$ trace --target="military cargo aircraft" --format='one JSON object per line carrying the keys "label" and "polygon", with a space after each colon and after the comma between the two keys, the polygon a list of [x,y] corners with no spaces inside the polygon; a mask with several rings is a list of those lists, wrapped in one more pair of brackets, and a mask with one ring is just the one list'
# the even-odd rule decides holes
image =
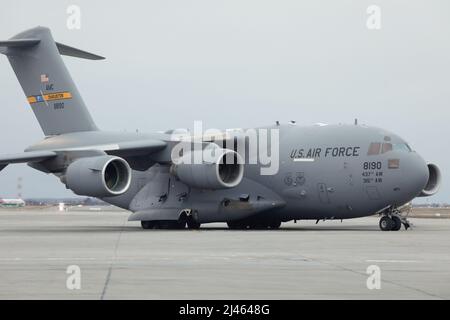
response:
{"label": "military cargo aircraft", "polygon": [[[13,163],[26,163],[32,168],[58,177],[64,185],[78,195],[92,196],[133,212],[128,220],[140,221],[144,229],[178,229],[182,228],[197,229],[204,223],[226,222],[230,229],[278,229],[283,221],[310,219],[319,220],[356,218],[377,214],[381,216],[379,227],[385,231],[401,229],[402,224],[408,229],[408,221],[398,208],[419,196],[431,196],[438,191],[441,179],[440,169],[434,164],[428,163],[400,137],[383,129],[361,125],[324,125],[301,126],[294,123],[281,124],[277,122],[270,126],[255,129],[249,134],[245,131],[228,131],[213,135],[182,133],[174,134],[174,130],[150,134],[105,132],[97,128],[64,64],[61,55],[96,60],[104,58],[79,49],[55,42],[48,27],[35,27],[0,43],[0,53],[6,55],[19,81],[45,136],[42,141],[25,149],[23,153],[0,156],[0,170]],[[270,170],[268,161],[254,161],[260,154],[261,141],[267,141],[269,131],[272,138],[268,144],[274,170]],[[255,137],[258,142],[256,148],[252,146]]]}

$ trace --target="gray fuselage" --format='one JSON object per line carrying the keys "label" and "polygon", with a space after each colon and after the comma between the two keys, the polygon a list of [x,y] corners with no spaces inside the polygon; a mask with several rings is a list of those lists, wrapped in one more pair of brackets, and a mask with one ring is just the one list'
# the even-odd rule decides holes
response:
{"label": "gray fuselage", "polygon": [[[285,221],[296,219],[345,219],[370,215],[390,206],[400,206],[410,201],[420,193],[427,183],[429,175],[425,161],[398,136],[382,129],[357,125],[326,125],[300,126],[287,124],[267,127],[263,129],[278,129],[280,138],[279,151],[279,171],[273,175],[260,175],[260,164],[245,164],[244,179],[237,187],[221,190],[202,190],[188,187],[170,174],[168,164],[154,163],[148,170],[142,171],[133,170],[131,187],[125,194],[103,200],[138,213],[133,219],[142,220],[146,217],[141,212],[150,211],[170,212],[174,214],[185,208],[195,209],[197,219],[201,222],[229,221],[252,217],[278,219]],[[105,132],[84,132],[71,134],[69,139],[62,135],[47,139],[27,150],[56,150],[63,148],[75,148],[80,145],[89,148],[88,140],[92,145],[106,144],[112,141],[149,138],[162,139],[170,139],[163,135],[112,134]],[[152,214],[153,219],[162,219]]]}

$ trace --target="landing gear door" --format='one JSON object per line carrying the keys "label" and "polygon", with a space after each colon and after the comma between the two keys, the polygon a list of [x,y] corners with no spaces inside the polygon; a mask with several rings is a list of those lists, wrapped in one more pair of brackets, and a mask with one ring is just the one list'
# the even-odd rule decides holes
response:
{"label": "landing gear door", "polygon": [[135,211],[139,211],[160,208],[182,208],[184,200],[188,197],[190,190],[186,185],[179,181],[170,174],[168,168],[162,167],[154,169],[156,172],[152,179],[146,182],[145,186],[139,191],[130,203],[130,210]]}
{"label": "landing gear door", "polygon": [[177,204],[181,205],[181,203],[185,201],[188,196],[190,192],[190,188],[188,186],[177,179],[175,177],[171,176],[169,179],[169,195],[168,202],[169,202],[173,205],[177,205]]}

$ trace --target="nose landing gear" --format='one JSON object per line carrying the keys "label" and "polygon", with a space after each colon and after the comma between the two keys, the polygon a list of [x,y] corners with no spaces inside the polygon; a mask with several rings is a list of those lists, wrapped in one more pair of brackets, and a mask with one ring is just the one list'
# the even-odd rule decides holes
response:
{"label": "nose landing gear", "polygon": [[405,230],[406,230],[411,227],[411,225],[406,216],[401,215],[399,210],[395,208],[390,208],[388,209],[382,213],[382,216],[379,223],[379,226],[382,231],[398,231],[401,229],[402,223],[405,228]]}

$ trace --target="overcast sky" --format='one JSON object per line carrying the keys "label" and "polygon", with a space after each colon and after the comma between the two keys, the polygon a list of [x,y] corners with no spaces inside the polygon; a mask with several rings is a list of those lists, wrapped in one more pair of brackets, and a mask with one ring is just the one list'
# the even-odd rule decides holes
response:
{"label": "overcast sky", "polygon": [[[0,16],[0,39],[7,39],[19,32],[38,25],[50,27],[56,41],[106,56],[105,61],[92,61],[63,57],[98,126],[106,130],[150,132],[172,128],[192,127],[194,120],[204,120],[204,127],[217,128],[248,127],[270,124],[277,120],[284,121],[295,120],[302,126],[318,122],[335,123],[352,123],[354,118],[365,124],[382,127],[400,135],[427,160],[437,163],[443,172],[444,182],[440,193],[426,201],[449,201],[450,155],[450,21],[450,4],[449,0],[405,1],[353,1],[243,0],[85,1],[15,1],[2,1]],[[42,139],[43,135],[6,57],[0,55],[0,105],[3,120],[0,127],[0,153],[22,152],[25,147]],[[72,195],[56,178],[33,170],[25,165],[10,165],[0,173],[0,197],[15,197],[17,193],[17,178],[23,177],[23,197],[55,197]],[[366,10],[373,3],[381,8],[381,30],[369,30],[366,25],[368,17]],[[81,10],[81,30],[67,29],[67,6],[77,4]]]}

